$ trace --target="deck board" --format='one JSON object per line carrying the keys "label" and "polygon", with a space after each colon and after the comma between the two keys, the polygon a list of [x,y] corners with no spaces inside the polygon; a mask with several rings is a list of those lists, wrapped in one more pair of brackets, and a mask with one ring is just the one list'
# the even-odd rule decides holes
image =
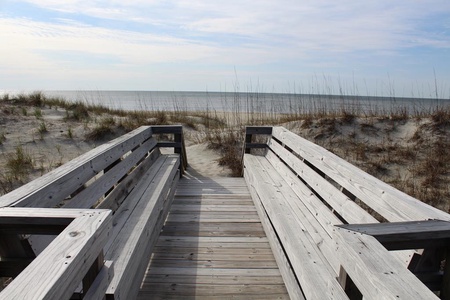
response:
{"label": "deck board", "polygon": [[139,293],[139,299],[222,299],[226,298],[241,299],[289,299],[287,292],[247,187],[243,178],[193,179],[183,178],[179,184],[173,205],[155,248]]}

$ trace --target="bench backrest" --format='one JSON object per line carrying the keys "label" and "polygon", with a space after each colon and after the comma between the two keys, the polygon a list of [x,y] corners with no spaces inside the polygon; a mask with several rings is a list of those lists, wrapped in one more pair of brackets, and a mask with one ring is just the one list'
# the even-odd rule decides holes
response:
{"label": "bench backrest", "polygon": [[[282,170],[282,164],[291,171],[285,174],[290,178],[298,177],[307,184],[311,191],[315,194],[333,211],[335,215],[346,223],[363,223],[376,222],[376,219],[368,214],[366,210],[371,210],[383,219],[389,222],[397,222],[433,219],[450,220],[450,215],[442,211],[424,203],[400,191],[358,168],[325,149],[293,133],[282,127],[266,127],[265,131],[259,127],[251,127],[247,129],[247,140],[256,133],[261,134],[271,134],[266,144],[256,143],[257,147],[267,147],[266,157]],[[246,146],[247,151],[255,146],[248,142]]]}
{"label": "bench backrest", "polygon": [[[268,229],[274,231],[273,237],[281,255],[280,261],[289,261],[294,271],[287,270],[285,281],[293,282],[297,279],[305,284],[302,288],[314,293],[314,278],[303,279],[295,262],[302,261],[301,251],[294,251],[286,239],[301,239],[303,234],[291,235],[285,233],[302,229],[307,235],[312,245],[329,265],[330,278],[338,278],[344,290],[358,290],[355,294],[347,293],[351,299],[361,299],[360,290],[366,299],[388,298],[397,292],[401,296],[413,299],[434,296],[406,267],[421,273],[421,263],[430,257],[423,256],[418,264],[413,250],[389,252],[386,250],[417,249],[446,245],[450,236],[450,215],[426,204],[394,188],[370,175],[321,147],[304,139],[282,127],[247,127],[245,150],[245,174],[250,177],[246,181],[252,185],[256,200],[264,206],[261,217],[268,219]],[[292,216],[303,216],[298,220],[293,217],[290,226],[287,221],[278,221],[280,210],[270,202],[281,200],[280,207],[289,206],[292,211]],[[260,148],[253,153],[265,159],[258,159],[250,153],[256,148]],[[433,284],[439,283],[442,278],[437,277]],[[321,276],[315,280],[323,281],[326,275]],[[437,219],[442,221],[423,222],[430,219]],[[285,219],[291,213],[287,209]],[[356,224],[371,224],[364,227]],[[303,256],[313,252],[308,250]],[[290,288],[295,294],[295,286]],[[385,290],[380,290],[379,286],[383,286]],[[435,253],[426,249],[424,252]],[[432,258],[436,262],[440,258]]]}
{"label": "bench backrest", "polygon": [[[181,126],[143,126],[135,130],[98,147],[80,156],[56,169],[9,193],[0,197],[0,207],[46,207],[89,208],[97,205],[109,194],[113,192],[119,197],[132,187],[139,178],[139,174],[151,165],[160,154],[159,147],[175,147],[175,153],[180,153],[182,158],[182,172],[187,162],[185,153]],[[175,142],[159,142],[155,139],[154,134],[173,134]],[[118,184],[128,177],[126,184]],[[101,207],[106,208],[104,203]]]}
{"label": "bench backrest", "polygon": [[[130,295],[136,295],[154,244],[169,210],[175,192],[179,177],[187,166],[187,162],[181,126],[143,126],[114,140],[100,146],[0,198],[0,222],[9,228],[10,234],[0,236],[1,276],[16,277],[12,286],[20,287],[22,298],[41,297],[34,293],[35,289],[42,290],[45,295],[59,295],[51,298],[68,298],[83,278],[83,296],[87,299],[103,298],[106,294],[111,298],[126,298]],[[72,251],[66,258],[77,262],[69,265],[72,269],[59,273],[59,261],[54,262],[55,256],[47,254],[55,248],[65,253],[57,256],[65,256],[71,248],[66,247],[61,241],[68,243],[67,231],[73,229],[68,235],[83,242],[83,251],[72,258]],[[45,265],[49,271],[45,274],[48,279],[45,284],[45,289],[38,286],[27,286],[27,278],[42,271],[40,264]],[[158,141],[154,135],[173,135],[172,141]],[[162,155],[159,148],[174,148],[175,154]],[[107,214],[108,220],[90,218],[91,215]],[[49,285],[55,281],[68,281],[69,285]],[[67,211],[72,212],[76,217],[59,217]],[[11,269],[7,262],[9,258],[14,258],[15,264]],[[78,237],[80,232],[87,233],[90,239]],[[5,293],[0,293],[0,300],[7,293],[12,289],[8,289]],[[24,211],[33,218],[23,218]],[[74,243],[72,247],[79,251],[80,246]],[[81,284],[75,291],[81,293]],[[27,239],[23,239],[22,234],[27,234]],[[7,212],[12,216],[2,216]],[[101,222],[107,224],[100,228]],[[33,226],[29,226],[33,222],[38,222]],[[77,213],[82,215],[79,219]]]}

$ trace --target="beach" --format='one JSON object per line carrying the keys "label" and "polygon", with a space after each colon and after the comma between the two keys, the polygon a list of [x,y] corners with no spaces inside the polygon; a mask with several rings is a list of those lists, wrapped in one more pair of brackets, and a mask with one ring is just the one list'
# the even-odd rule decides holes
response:
{"label": "beach", "polygon": [[245,125],[275,125],[283,126],[301,136],[322,146],[374,176],[413,196],[445,211],[449,211],[450,193],[450,176],[449,171],[450,153],[450,111],[448,107],[424,114],[411,114],[394,111],[389,114],[367,115],[358,115],[341,110],[326,114],[257,114],[227,112],[213,113],[183,111],[179,112],[130,113],[69,105],[63,102],[40,101],[37,105],[31,101],[4,99],[0,103],[0,148],[3,154],[0,159],[0,167],[3,171],[0,180],[2,194],[40,176],[82,154],[141,125],[166,124],[183,124],[189,166],[188,172],[196,176],[220,177],[236,175],[237,161],[242,153],[243,129]]}

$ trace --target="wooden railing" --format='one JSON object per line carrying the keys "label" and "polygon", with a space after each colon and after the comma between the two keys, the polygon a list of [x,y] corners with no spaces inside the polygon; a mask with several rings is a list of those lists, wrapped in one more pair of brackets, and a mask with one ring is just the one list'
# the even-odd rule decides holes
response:
{"label": "wooden railing", "polygon": [[[103,250],[111,231],[112,225],[112,218],[111,211],[105,210],[79,210],[32,208],[0,208],[1,235],[52,234],[59,233],[52,243],[23,270],[0,294],[0,299],[69,299],[78,285],[82,284],[85,295],[84,299],[99,299],[99,295],[104,295],[108,284],[106,280],[109,276],[96,276],[102,273],[112,276],[112,262],[108,261],[104,263]],[[0,268],[3,272],[7,268],[16,268],[19,262],[1,258]]]}
{"label": "wooden railing", "polygon": [[[137,293],[146,265],[170,207],[179,178],[187,166],[187,159],[181,126],[144,126],[114,140],[102,145],[0,198],[0,276],[15,278],[0,295],[0,299],[68,299],[74,294],[87,299],[100,299],[107,295],[109,299],[119,298],[124,299],[133,298]],[[172,142],[156,141],[154,134],[173,135]],[[161,154],[160,147],[174,147],[174,154]]]}
{"label": "wooden railing", "polygon": [[188,167],[188,163],[182,127],[183,126],[174,125],[170,126],[166,125],[159,126],[152,126],[152,130],[153,134],[157,134],[161,135],[172,134],[173,136],[173,141],[159,141],[157,145],[159,147],[165,147],[174,148],[174,153],[180,154],[181,160],[181,174],[185,172],[183,171]]}
{"label": "wooden railing", "polygon": [[[344,299],[432,299],[437,296],[429,290],[437,291],[445,299],[450,299],[450,262],[442,269],[441,264],[449,255],[448,249],[450,238],[450,215],[401,192],[368,174],[326,150],[281,127],[266,128],[250,127],[247,130],[244,163],[244,175],[249,187],[291,296],[295,299],[323,299],[327,298]],[[254,142],[256,134],[272,134],[267,143]],[[264,153],[259,155],[251,154],[253,148],[262,148]],[[377,218],[386,222],[380,224]]]}

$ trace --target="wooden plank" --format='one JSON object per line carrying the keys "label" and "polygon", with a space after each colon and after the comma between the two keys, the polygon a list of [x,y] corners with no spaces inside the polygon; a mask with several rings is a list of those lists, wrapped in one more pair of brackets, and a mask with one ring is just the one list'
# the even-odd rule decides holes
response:
{"label": "wooden plank", "polygon": [[195,230],[200,231],[215,230],[234,231],[239,232],[247,230],[250,231],[262,231],[263,229],[260,223],[248,223],[240,224],[242,223],[237,224],[233,222],[224,222],[192,223],[182,223],[174,222],[176,223],[166,222],[164,226],[164,234],[168,232],[180,230],[181,229],[186,230],[190,230],[194,231]]}
{"label": "wooden plank", "polygon": [[[39,256],[0,293],[0,299],[68,299],[71,295],[103,248],[108,236],[112,224],[111,211],[97,210],[95,211],[84,211],[83,215],[74,219],[61,234],[56,237],[55,241],[48,246]],[[38,217],[45,218],[53,213],[59,211],[59,209],[40,209],[38,213],[44,213]],[[37,211],[32,213],[34,218],[38,215]],[[0,216],[4,214],[5,208],[0,211]],[[24,211],[17,210],[23,214]]]}
{"label": "wooden plank", "polygon": [[[293,213],[288,201],[280,191],[279,187],[273,184],[268,173],[253,156],[249,155],[245,158],[253,165],[252,172],[247,174],[254,177],[252,182],[275,229],[280,239],[289,259],[306,298],[325,299],[348,299],[343,290],[336,280],[336,276],[332,268],[320,253],[318,249],[308,233]],[[319,281],[315,278],[322,278]]]}
{"label": "wooden plank", "polygon": [[103,266],[95,280],[87,292],[83,297],[84,300],[99,300],[104,299],[106,290],[114,274],[113,261],[105,261]]}
{"label": "wooden plank", "polygon": [[[134,187],[139,182],[144,183],[151,180],[156,174],[166,158],[161,158],[158,163],[153,164],[156,159],[160,157],[159,150],[152,152],[150,156],[125,179],[110,193],[104,201],[97,206],[98,209],[109,209],[116,210],[128,196],[131,200],[122,205],[120,210],[113,215],[113,224],[114,224],[111,237],[106,245],[105,250],[109,249],[114,237],[117,235],[143,193],[146,187],[142,190]],[[50,243],[56,236],[42,235],[31,235],[28,239],[32,248],[36,254],[40,254]],[[89,204],[88,202],[84,202],[84,204]],[[70,206],[68,207],[64,206],[64,208],[70,208]],[[148,173],[143,174],[144,171]],[[138,194],[140,190],[141,194]],[[72,204],[76,204],[74,201]]]}
{"label": "wooden plank", "polygon": [[63,206],[67,208],[90,208],[96,204],[99,198],[105,194],[109,190],[139,162],[144,156],[156,146],[156,140],[152,137],[134,151],[123,160],[118,163],[102,176],[78,194],[66,204]]}
{"label": "wooden plank", "polygon": [[272,259],[273,260],[263,260],[259,261],[246,259],[248,260],[232,260],[231,261],[232,257],[226,260],[216,260],[212,258],[205,260],[201,260],[179,259],[176,260],[172,259],[159,259],[158,256],[154,256],[151,263],[151,267],[167,267],[190,268],[229,268],[234,269],[238,268],[261,269],[273,268],[277,268],[276,262]]}
{"label": "wooden plank", "polygon": [[255,135],[253,134],[270,135],[272,134],[272,127],[270,126],[246,126],[246,129],[245,127],[246,134]]}
{"label": "wooden plank", "polygon": [[394,222],[391,223],[371,224],[356,224],[340,225],[338,227],[372,236],[378,240],[383,246],[389,250],[412,249],[420,249],[432,247],[445,247],[450,244],[450,222],[438,220],[430,220],[426,221]]}
{"label": "wooden plank", "polygon": [[212,215],[213,216],[205,215],[193,215],[171,214],[168,217],[168,221],[171,222],[222,222],[220,221],[227,222],[232,222],[236,223],[240,222],[244,223],[253,222],[258,223],[260,222],[259,218],[257,214],[253,215],[239,214],[228,215],[232,213],[227,213],[227,215]]}
{"label": "wooden plank", "polygon": [[171,210],[171,215],[174,216],[178,217],[185,216],[213,218],[217,218],[217,217],[221,218],[236,217],[244,216],[250,217],[257,216],[257,212],[255,211],[238,211],[234,210],[230,211],[221,211],[217,210],[213,211],[209,210],[211,211],[180,211],[172,212]]}
{"label": "wooden plank", "polygon": [[195,252],[196,255],[201,255],[207,253],[217,255],[233,255],[237,253],[241,255],[253,256],[254,255],[264,255],[264,256],[272,254],[272,250],[268,247],[264,247],[245,248],[239,247],[235,248],[223,247],[217,246],[219,247],[170,247],[158,246],[154,248],[153,254],[160,253],[164,253],[168,255],[174,254],[179,255],[189,254]]}
{"label": "wooden plank", "polygon": [[247,181],[248,186],[259,215],[261,222],[268,237],[270,245],[279,268],[287,290],[291,299],[305,299],[300,287],[299,283],[292,269],[292,267],[289,261],[273,226],[265,210],[257,191],[254,187],[252,179],[254,178],[247,172],[249,172],[248,168],[244,168],[244,176]]}
{"label": "wooden plank", "polygon": [[151,127],[154,134],[182,134],[183,132],[182,126],[178,125],[152,125]]}
{"label": "wooden plank", "polygon": [[345,271],[351,278],[363,295],[365,299],[438,299],[435,294],[422,284],[418,278],[405,268],[403,264],[390,254],[374,237],[336,227],[334,237],[336,244],[336,250],[337,254]]}
{"label": "wooden plank", "polygon": [[265,269],[263,272],[259,269],[238,268],[234,269],[228,268],[194,268],[162,267],[157,268],[151,268],[148,270],[148,274],[155,275],[155,274],[162,275],[171,275],[176,274],[180,275],[203,276],[235,276],[258,277],[262,276],[267,277],[281,276],[278,269],[273,268]]}
{"label": "wooden plank", "polygon": [[[231,236],[246,237],[261,237],[265,236],[264,230],[242,230],[232,229],[226,230],[222,229],[214,230],[205,230],[199,231],[186,229],[182,229],[182,228],[177,230],[179,231],[173,230],[164,233],[164,236],[193,236],[193,235],[202,237],[215,236],[228,236],[233,235]],[[237,224],[247,224],[245,223],[234,223]]]}
{"label": "wooden plank", "polygon": [[0,207],[12,206],[29,207],[53,207],[59,203],[79,188],[90,179],[126,153],[152,136],[150,127],[141,127],[114,140],[104,144],[90,151],[54,170],[11,192],[1,197],[0,198]]}
{"label": "wooden plank", "polygon": [[163,292],[165,296],[177,295],[194,296],[221,296],[225,298],[232,297],[236,294],[243,295],[274,295],[278,296],[285,293],[285,288],[283,284],[261,285],[255,285],[231,284],[225,285],[203,284],[176,284],[176,285],[169,283],[145,283],[143,288],[150,291],[147,293],[141,293],[141,297],[143,295],[151,296],[155,293]]}
{"label": "wooden plank", "polygon": [[399,221],[422,220],[432,218],[446,220],[450,220],[450,215],[426,204],[400,191],[364,172],[358,168],[321,147],[310,142],[281,127],[273,127],[273,137],[293,150],[302,157],[321,171],[331,178],[388,220],[392,222]]}
{"label": "wooden plank", "polygon": [[[155,224],[155,228],[159,229],[158,231],[154,230],[148,238],[147,248],[146,248],[145,252],[149,254],[150,258],[152,253],[158,239],[160,232],[168,213],[170,208],[173,201],[174,196],[180,177],[180,170],[178,169],[173,178],[169,191],[164,199],[162,211],[159,215]],[[139,288],[143,280],[143,277],[146,271],[149,258],[144,261],[138,261],[135,271],[135,275],[132,280],[133,284],[131,285],[129,290],[127,294],[130,299],[135,299],[139,292]]]}
{"label": "wooden plank", "polygon": [[[266,155],[267,160],[271,162],[276,171],[271,171],[282,176],[301,201],[304,206],[297,202],[301,211],[305,211],[309,210],[314,217],[312,220],[311,215],[307,215],[311,221],[310,224],[315,224],[314,219],[318,221],[327,232],[329,236],[322,235],[318,236],[312,235],[320,249],[325,248],[327,258],[329,257],[336,272],[338,274],[340,268],[334,256],[331,244],[331,233],[333,229],[333,225],[342,224],[342,221],[334,215],[335,210],[341,218],[351,223],[355,222],[368,223],[366,222],[378,223],[378,221],[368,213],[342,193],[324,178],[276,142],[270,142],[271,149],[281,156],[276,156],[273,152],[269,151]],[[394,254],[406,265],[408,265],[414,253],[413,251],[401,251]],[[327,207],[316,195],[320,195],[327,203],[331,208]],[[293,170],[302,177],[302,181],[291,171]],[[313,228],[309,228],[309,232],[314,232],[318,229]],[[308,219],[303,215],[299,215],[299,219]],[[327,244],[323,246],[322,237]],[[265,162],[262,158],[260,161]]]}
{"label": "wooden plank", "polygon": [[160,239],[160,243],[199,243],[197,244],[206,243],[224,243],[222,244],[231,243],[240,243],[244,244],[253,243],[268,243],[267,237],[199,237],[193,236],[191,237],[164,237]]}
{"label": "wooden plank", "polygon": [[246,143],[245,146],[246,149],[259,149],[263,148],[264,149],[268,147],[268,145],[264,143]]}
{"label": "wooden plank", "polygon": [[[289,299],[288,294],[272,295],[264,295],[259,294],[255,295],[236,295],[232,296],[232,299],[241,300],[284,300]],[[214,296],[209,295],[205,296],[190,296],[170,295],[170,299],[177,299],[190,300],[194,299],[199,300],[220,300],[224,299],[224,295]],[[151,294],[151,299],[167,299],[167,295],[161,294]],[[148,293],[143,293],[141,297],[136,298],[138,299],[148,299],[149,297]]]}
{"label": "wooden plank", "polygon": [[185,213],[196,212],[256,212],[256,207],[249,205],[204,205],[182,204],[178,203],[173,205],[171,209],[171,213],[178,213],[187,212]]}
{"label": "wooden plank", "polygon": [[[184,284],[188,283],[203,284],[216,284],[219,280],[222,285],[236,284],[237,283],[244,285],[276,285],[285,284],[281,276],[250,276],[228,275],[195,275],[197,274],[189,275],[172,274],[160,275],[157,274],[153,275],[147,275],[143,282],[144,286],[147,283],[175,283],[173,282]],[[262,270],[257,270],[260,272]]]}
{"label": "wooden plank", "polygon": [[160,156],[157,160],[152,166],[141,178],[141,180],[137,186],[127,195],[126,199],[118,209],[113,216],[113,228],[112,232],[111,237],[105,247],[105,251],[108,253],[113,246],[115,242],[116,237],[120,234],[122,229],[125,225],[135,210],[140,200],[143,196],[147,190],[151,182],[155,179],[159,172],[166,162],[166,156]]}
{"label": "wooden plank", "polygon": [[157,146],[161,148],[181,148],[182,144],[181,142],[158,142]]}
{"label": "wooden plank", "polygon": [[[304,231],[308,232],[312,243],[316,245],[337,275],[339,271],[339,264],[336,258],[331,236],[333,228],[332,224],[341,224],[341,222],[300,180],[288,183],[283,180],[286,176],[280,176],[277,170],[274,169],[267,159],[263,157],[255,157],[254,159],[258,161],[267,174],[270,174],[270,179],[265,179],[271,182],[272,185],[277,187],[277,192],[282,193],[288,202],[288,206],[291,208],[293,215],[297,218],[298,222]],[[249,165],[249,169],[254,168]],[[306,203],[310,204],[307,207]]]}
{"label": "wooden plank", "polygon": [[[266,285],[270,282],[278,282],[281,287],[281,295],[286,296],[286,292],[267,240],[263,232],[259,219],[255,213],[248,190],[243,179],[236,180],[218,179],[210,180],[206,182],[190,184],[191,180],[182,179],[176,194],[192,194],[188,196],[176,196],[168,218],[155,247],[149,267],[141,289],[141,296],[151,292],[152,297],[168,297],[154,289],[153,285],[159,283],[175,286],[192,283],[192,286],[199,286],[203,280],[210,280],[207,284],[212,287],[219,285],[224,288],[244,282],[248,285]],[[259,222],[229,222],[230,214],[234,217],[248,218],[251,213]],[[172,222],[171,218],[193,217],[198,217],[200,221],[186,222]],[[246,201],[245,205],[238,205],[226,201],[236,199],[235,195]],[[209,199],[220,199],[219,202],[209,202],[211,205],[202,205]],[[184,298],[191,296],[183,290],[179,290]],[[256,294],[246,294],[248,299],[256,298]],[[177,290],[168,296],[177,298]],[[212,190],[214,195],[205,196],[204,193],[211,193]],[[239,291],[231,297],[239,297]],[[265,295],[260,294],[260,299],[264,299]],[[197,293],[195,297],[202,297]],[[227,298],[227,294],[221,296]]]}
{"label": "wooden plank", "polygon": [[378,221],[348,197],[339,191],[338,189],[290,152],[279,144],[273,140],[269,142],[269,147],[280,157],[276,157],[272,152],[267,152],[266,157],[283,177],[294,187],[298,184],[299,180],[291,170],[286,167],[286,165],[293,170],[319,195],[348,223],[375,223]]}
{"label": "wooden plank", "polygon": [[229,260],[234,261],[268,261],[273,262],[274,258],[271,252],[264,254],[254,254],[256,253],[244,254],[236,249],[232,249],[235,251],[224,254],[210,252],[198,253],[197,251],[185,252],[181,253],[165,252],[153,252],[152,259],[159,260],[178,260],[201,261],[206,261],[210,260],[219,261],[224,261]]}
{"label": "wooden plank", "polygon": [[180,199],[181,198],[177,197],[176,198],[181,200],[178,203],[189,205],[197,205],[201,204],[210,205],[222,205],[226,206],[227,205],[252,206],[253,204],[252,200],[241,198],[243,199],[236,199],[235,197],[231,197],[227,196],[229,197],[219,197],[221,198],[210,197],[201,199],[195,197],[185,198]]}
{"label": "wooden plank", "polygon": [[178,155],[168,155],[167,163],[158,174],[156,178],[149,185],[142,197],[144,200],[140,201],[136,207],[137,217],[128,220],[115,240],[106,256],[107,260],[113,260],[115,263],[114,269],[115,275],[106,292],[119,299],[125,299],[129,293],[133,293],[131,286],[135,286],[135,282],[130,282],[130,278],[137,276],[142,278],[144,273],[138,275],[138,265],[144,263],[150,259],[151,247],[147,246],[149,242],[147,238],[154,232],[159,232],[161,228],[154,228],[158,220],[158,215],[164,214],[163,210],[164,206],[164,200],[168,193],[171,185],[171,181],[173,181],[179,167],[180,159]]}
{"label": "wooden plank", "polygon": [[256,236],[261,237],[265,236],[263,229],[259,223],[242,223],[220,222],[194,223],[181,223],[175,222],[173,223],[169,222],[164,225],[164,231],[160,234],[163,236]]}
{"label": "wooden plank", "polygon": [[[168,239],[168,237],[164,237],[158,240],[157,246],[164,247],[197,247],[202,248],[209,247],[214,248],[218,247],[227,248],[234,248],[238,249],[241,248],[262,249],[260,248],[270,249],[269,243],[251,242],[251,241],[246,243],[242,241],[236,239],[234,242],[230,241],[220,241],[212,242],[214,241],[196,240],[186,240],[180,239],[184,237],[177,237],[172,239]],[[205,237],[199,237],[202,238],[207,238]]]}
{"label": "wooden plank", "polygon": [[103,209],[111,209],[115,212],[118,208],[135,187],[136,185],[145,175],[153,166],[154,162],[160,157],[160,153],[159,149],[154,149],[146,159],[123,180],[119,184],[96,208]]}
{"label": "wooden plank", "polygon": [[179,154],[181,158],[181,162],[180,167],[181,175],[183,174],[185,169],[187,168],[188,164],[185,146],[183,134],[183,127],[179,125],[168,125],[160,126],[156,125],[151,127],[153,132],[156,134],[173,134],[175,143],[171,142],[162,142],[157,145],[160,147],[174,147],[174,153]]}

